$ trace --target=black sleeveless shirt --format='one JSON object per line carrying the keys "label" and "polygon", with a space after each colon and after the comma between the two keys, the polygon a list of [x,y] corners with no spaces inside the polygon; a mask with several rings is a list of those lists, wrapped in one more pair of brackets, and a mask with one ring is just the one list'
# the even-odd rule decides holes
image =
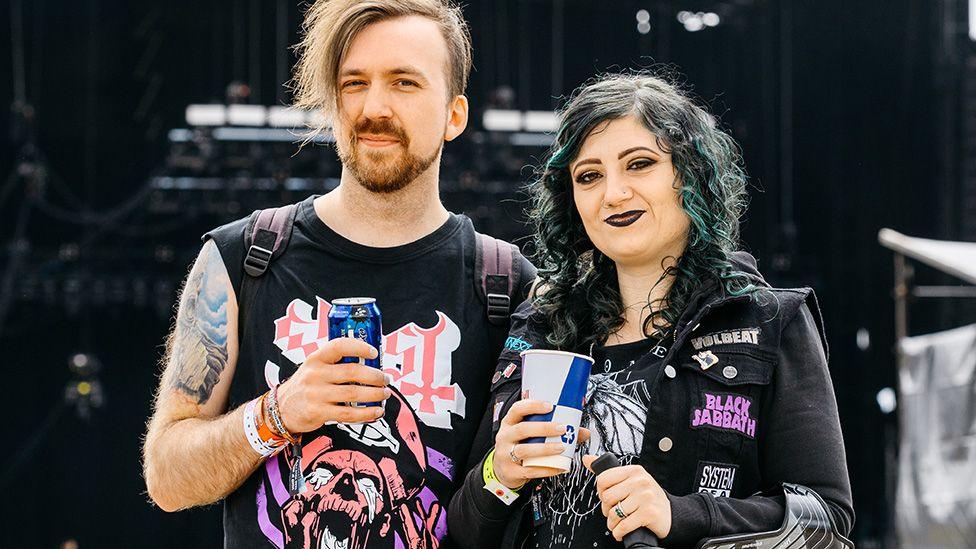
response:
{"label": "black sleeveless shirt", "polygon": [[[331,230],[316,216],[312,197],[300,202],[289,247],[257,281],[258,288],[248,310],[229,402],[231,410],[293,374],[306,357],[328,338],[327,315],[333,298],[368,296],[376,298],[385,331],[383,369],[393,380],[384,418],[365,425],[329,425],[304,435],[301,459],[306,491],[292,497],[286,486],[293,460],[287,451],[271,458],[224,501],[225,547],[281,547],[315,549],[446,547],[446,506],[461,482],[474,435],[485,408],[492,374],[508,328],[488,323],[484,304],[476,290],[474,228],[468,217],[453,214],[438,230],[414,242],[391,248],[372,248],[353,243]],[[241,289],[245,218],[207,233],[218,246],[238,297]],[[524,298],[527,285],[534,279],[534,268],[523,259],[516,304]]]}

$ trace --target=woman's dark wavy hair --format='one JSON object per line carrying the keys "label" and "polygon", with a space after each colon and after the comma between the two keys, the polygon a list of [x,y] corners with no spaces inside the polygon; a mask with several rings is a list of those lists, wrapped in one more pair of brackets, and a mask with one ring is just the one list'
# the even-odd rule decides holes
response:
{"label": "woman's dark wavy hair", "polygon": [[587,235],[574,204],[572,181],[568,168],[588,135],[603,123],[632,115],[656,136],[658,145],[670,155],[677,174],[675,184],[690,222],[685,252],[665,267],[665,277],[673,276],[672,285],[660,302],[646,305],[652,309],[642,328],[646,337],[664,337],[677,321],[694,293],[705,284],[714,284],[729,295],[741,295],[756,291],[752,276],[733,267],[729,254],[738,248],[739,220],[746,206],[746,179],[737,145],[731,137],[718,128],[714,118],[668,80],[644,73],[603,75],[576,90],[560,114],[560,125],[548,155],[528,189],[531,199],[530,215],[535,229],[536,257],[543,290],[534,303],[547,322],[549,343],[559,349],[587,349],[592,344],[600,345],[625,322],[614,262],[595,249]]}

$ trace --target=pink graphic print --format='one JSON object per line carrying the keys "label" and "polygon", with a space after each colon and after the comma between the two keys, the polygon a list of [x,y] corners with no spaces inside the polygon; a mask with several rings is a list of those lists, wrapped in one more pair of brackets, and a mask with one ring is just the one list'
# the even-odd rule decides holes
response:
{"label": "pink graphic print", "polygon": [[[393,386],[400,390],[425,425],[450,429],[452,413],[465,418],[466,398],[460,386],[452,382],[452,354],[460,345],[460,329],[444,312],[436,311],[438,320],[432,327],[424,328],[412,322],[384,336],[382,364],[384,371],[393,377]],[[313,313],[313,306],[297,298],[287,306],[285,315],[275,321],[275,344],[292,363],[300,364],[323,343],[328,340],[328,315],[331,305],[325,299],[317,298],[317,307]],[[277,379],[277,371],[266,371],[266,379]],[[269,361],[265,369],[273,370],[277,367]]]}
{"label": "pink graphic print", "polygon": [[[301,458],[306,484],[305,492],[291,498],[282,507],[281,514],[285,528],[284,540],[287,547],[343,549],[361,549],[367,547],[394,547],[405,544],[418,549],[435,549],[438,545],[437,526],[443,514],[440,504],[434,500],[427,505],[418,496],[423,489],[428,463],[415,415],[398,392],[388,403],[388,415],[375,423],[359,425],[339,425],[332,435],[323,435],[304,445]],[[287,453],[282,459],[289,470],[293,464]]]}
{"label": "pink graphic print", "polygon": [[[382,369],[392,377],[393,396],[386,402],[386,416],[368,424],[336,424],[306,435],[300,458],[305,482],[305,492],[292,496],[284,485],[294,460],[288,451],[266,461],[263,477],[256,495],[258,526],[271,543],[278,548],[341,549],[387,548],[394,549],[436,549],[446,534],[446,512],[427,483],[432,474],[454,480],[454,465],[451,459],[423,443],[419,424],[450,429],[451,413],[464,417],[465,396],[458,385],[451,383],[452,354],[460,345],[460,329],[447,315],[438,311],[435,325],[425,328],[412,322],[384,336]],[[299,365],[327,339],[329,302],[317,297],[315,307],[297,298],[287,305],[285,314],[275,321],[274,343],[288,360]],[[269,387],[279,382],[279,366],[267,360],[264,374]]]}
{"label": "pink graphic print", "polygon": [[393,383],[403,394],[425,424],[435,427],[450,428],[451,414],[456,414],[463,418],[465,414],[465,395],[457,384],[451,384],[451,355],[460,346],[460,331],[455,323],[443,313],[437,311],[438,321],[432,328],[422,328],[415,323],[411,323],[385,336],[384,343],[383,370],[393,376]]}

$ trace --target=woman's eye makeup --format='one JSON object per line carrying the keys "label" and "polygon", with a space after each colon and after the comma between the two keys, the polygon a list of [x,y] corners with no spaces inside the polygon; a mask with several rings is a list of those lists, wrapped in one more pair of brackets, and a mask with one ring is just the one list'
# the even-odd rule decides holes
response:
{"label": "woman's eye makeup", "polygon": [[594,171],[590,170],[591,171],[585,171],[579,174],[575,178],[575,182],[580,184],[584,184],[589,183],[595,180],[600,175],[599,172]]}
{"label": "woman's eye makeup", "polygon": [[[649,157],[641,157],[628,161],[626,168],[628,170],[635,171],[647,168],[657,163],[657,160]],[[574,181],[579,184],[584,184],[592,182],[599,178],[601,174],[597,171],[592,170],[588,170],[580,173],[574,177]]]}
{"label": "woman's eye makeup", "polygon": [[639,170],[650,166],[656,163],[656,160],[649,158],[643,157],[632,160],[628,163],[627,168],[633,170]]}

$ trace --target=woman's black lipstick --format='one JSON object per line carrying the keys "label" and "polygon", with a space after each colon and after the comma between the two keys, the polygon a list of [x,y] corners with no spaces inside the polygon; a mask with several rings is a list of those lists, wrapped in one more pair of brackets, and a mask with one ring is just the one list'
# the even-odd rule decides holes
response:
{"label": "woman's black lipstick", "polygon": [[645,212],[644,210],[632,210],[619,214],[617,214],[607,217],[604,221],[609,224],[616,227],[623,227],[628,226],[637,221]]}

